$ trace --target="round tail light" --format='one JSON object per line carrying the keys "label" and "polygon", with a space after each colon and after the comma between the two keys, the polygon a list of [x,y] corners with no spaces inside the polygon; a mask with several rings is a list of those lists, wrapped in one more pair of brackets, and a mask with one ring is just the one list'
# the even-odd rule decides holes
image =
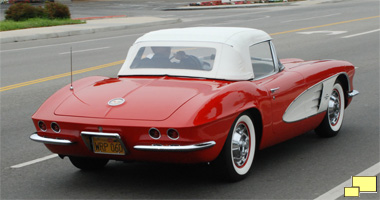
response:
{"label": "round tail light", "polygon": [[56,122],[52,122],[51,125],[52,130],[57,133],[59,133],[61,130],[59,126]]}
{"label": "round tail light", "polygon": [[41,128],[39,129],[45,132],[47,129],[47,127],[45,123],[46,122],[40,121],[38,123],[38,127]]}
{"label": "round tail light", "polygon": [[167,132],[168,137],[173,140],[177,140],[179,138],[179,134],[177,130],[173,129],[169,129]]}
{"label": "round tail light", "polygon": [[149,134],[151,138],[155,139],[159,139],[161,136],[161,135],[158,129],[154,128],[152,128],[149,130]]}

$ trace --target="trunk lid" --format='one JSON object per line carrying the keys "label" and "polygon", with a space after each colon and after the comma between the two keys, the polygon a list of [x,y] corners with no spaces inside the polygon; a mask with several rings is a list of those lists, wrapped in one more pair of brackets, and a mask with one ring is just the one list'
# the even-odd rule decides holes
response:
{"label": "trunk lid", "polygon": [[[55,111],[55,115],[97,118],[114,119],[139,120],[152,120],[156,121],[165,120],[184,104],[198,94],[203,87],[210,87],[208,80],[203,83],[199,81],[187,81],[179,79],[163,77],[135,78],[127,78],[114,78],[102,80],[89,85],[77,91],[74,90],[73,95],[71,95],[60,104]],[[114,98],[123,98],[125,102],[117,106],[112,106],[107,103]]]}

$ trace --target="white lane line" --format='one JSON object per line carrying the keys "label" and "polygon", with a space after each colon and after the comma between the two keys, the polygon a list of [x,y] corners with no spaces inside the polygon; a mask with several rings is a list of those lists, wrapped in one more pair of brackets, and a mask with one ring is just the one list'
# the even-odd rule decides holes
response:
{"label": "white lane line", "polygon": [[[221,20],[225,18],[231,19],[232,18],[236,18],[240,16],[243,16],[248,15],[245,19],[244,17],[245,21],[247,19],[256,17],[257,16],[252,16],[252,13],[250,12],[241,12],[243,13],[233,14],[227,14],[229,13],[222,15],[206,17],[197,17],[199,18],[189,17],[182,20],[184,20],[193,22],[197,21],[201,21],[202,22],[208,20],[218,19]],[[262,13],[266,13],[266,11],[261,11],[263,12],[256,12],[253,14],[257,15]],[[212,12],[219,12],[217,11],[213,11],[209,10]]]}
{"label": "white lane line", "polygon": [[[104,49],[107,49],[111,47],[102,47],[100,48],[96,48],[83,50],[73,51],[72,53],[79,53],[83,52],[92,51]],[[64,53],[59,53],[60,55],[69,54],[70,54],[70,52],[62,52]]]}
{"label": "white lane line", "polygon": [[[346,181],[337,186],[324,194],[320,196],[313,200],[334,200],[344,195],[344,187],[351,187],[352,185],[352,180],[350,179]],[[380,162],[379,162],[369,168],[358,174],[355,176],[374,176],[380,173]]]}
{"label": "white lane line", "polygon": [[102,38],[96,39],[86,40],[74,42],[62,43],[60,44],[46,45],[31,47],[15,49],[8,50],[4,50],[0,51],[0,53],[9,52],[19,51],[35,49],[42,48],[53,47],[58,46],[69,45],[82,43],[98,41],[112,39],[122,38],[127,37],[136,36],[140,36],[144,34],[145,33],[137,33],[139,34],[134,34],[118,36]]}
{"label": "white lane line", "polygon": [[337,13],[333,14],[327,15],[312,17],[308,18],[297,19],[293,20],[282,21],[281,23],[286,23],[298,21],[310,20],[311,19],[321,18],[333,16],[339,15],[342,13]]}
{"label": "white lane line", "polygon": [[[236,24],[242,21],[240,20],[231,20],[233,21],[228,21],[216,23],[213,23],[213,25],[217,25],[228,24]],[[266,16],[259,18],[245,19],[245,22],[250,21],[260,20],[268,18],[270,18],[270,16]]]}
{"label": "white lane line", "polygon": [[349,38],[363,35],[371,33],[380,31],[380,29],[376,29],[376,30],[369,31],[356,34],[345,36],[341,38]]}
{"label": "white lane line", "polygon": [[31,165],[36,163],[43,162],[43,161],[58,157],[58,155],[57,154],[54,154],[40,158],[30,161],[15,165],[11,166],[10,168],[16,169]]}

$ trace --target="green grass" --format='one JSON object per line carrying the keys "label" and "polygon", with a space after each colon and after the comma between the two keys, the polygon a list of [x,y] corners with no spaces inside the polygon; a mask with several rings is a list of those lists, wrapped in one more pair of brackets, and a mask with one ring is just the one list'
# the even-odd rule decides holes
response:
{"label": "green grass", "polygon": [[81,24],[86,22],[80,20],[64,19],[52,19],[54,20],[49,19],[37,18],[32,18],[34,19],[29,19],[25,21],[19,21],[5,20],[0,22],[0,31],[7,31],[12,30],[23,29],[40,27],[57,26],[62,25],[77,24]]}

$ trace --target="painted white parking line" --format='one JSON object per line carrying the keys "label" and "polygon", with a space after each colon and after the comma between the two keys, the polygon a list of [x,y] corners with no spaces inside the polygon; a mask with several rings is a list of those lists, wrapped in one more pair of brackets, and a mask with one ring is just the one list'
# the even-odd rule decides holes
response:
{"label": "painted white parking line", "polygon": [[[352,183],[352,180],[350,179],[346,181],[337,186],[324,194],[316,198],[315,200],[334,200],[344,195],[344,187],[351,187]],[[358,174],[355,176],[375,176],[380,173],[380,162],[379,162],[369,168]]]}
{"label": "painted white parking line", "polygon": [[15,169],[20,168],[31,165],[36,163],[43,162],[43,161],[58,157],[58,155],[57,154],[54,154],[40,158],[30,161],[26,162],[16,165],[11,166],[10,168],[11,168]]}
{"label": "painted white parking line", "polygon": [[[217,23],[213,23],[213,25],[217,25],[230,24],[236,24],[242,21],[240,20],[230,20],[232,21],[225,20],[227,21]],[[269,16],[262,16],[264,17],[257,18],[247,19],[245,20],[246,22],[251,21],[261,20],[266,19],[271,17]]]}
{"label": "painted white parking line", "polygon": [[327,15],[319,16],[307,18],[298,19],[292,20],[283,21],[280,23],[286,23],[298,21],[302,21],[307,20],[321,18],[334,16],[342,14],[340,13],[334,13],[336,14],[331,14]]}
{"label": "painted white parking line", "polygon": [[[106,49],[111,48],[109,47],[103,47],[99,48],[97,48],[82,50],[74,51],[71,53],[78,53],[92,51]],[[63,52],[65,53],[60,53],[60,55],[69,54],[72,52]]]}
{"label": "painted white parking line", "polygon": [[109,37],[96,39],[86,40],[74,42],[63,43],[59,44],[47,45],[31,47],[15,49],[7,50],[1,50],[0,53],[10,52],[19,51],[25,51],[33,49],[44,48],[59,46],[66,45],[78,44],[82,43],[98,41],[112,39],[122,38],[127,37],[134,37],[143,35],[145,33],[138,33],[136,34],[123,35],[121,36]]}
{"label": "painted white parking line", "polygon": [[376,30],[369,31],[356,34],[345,36],[341,38],[349,38],[363,35],[371,33],[380,31],[380,29],[376,29]]}

